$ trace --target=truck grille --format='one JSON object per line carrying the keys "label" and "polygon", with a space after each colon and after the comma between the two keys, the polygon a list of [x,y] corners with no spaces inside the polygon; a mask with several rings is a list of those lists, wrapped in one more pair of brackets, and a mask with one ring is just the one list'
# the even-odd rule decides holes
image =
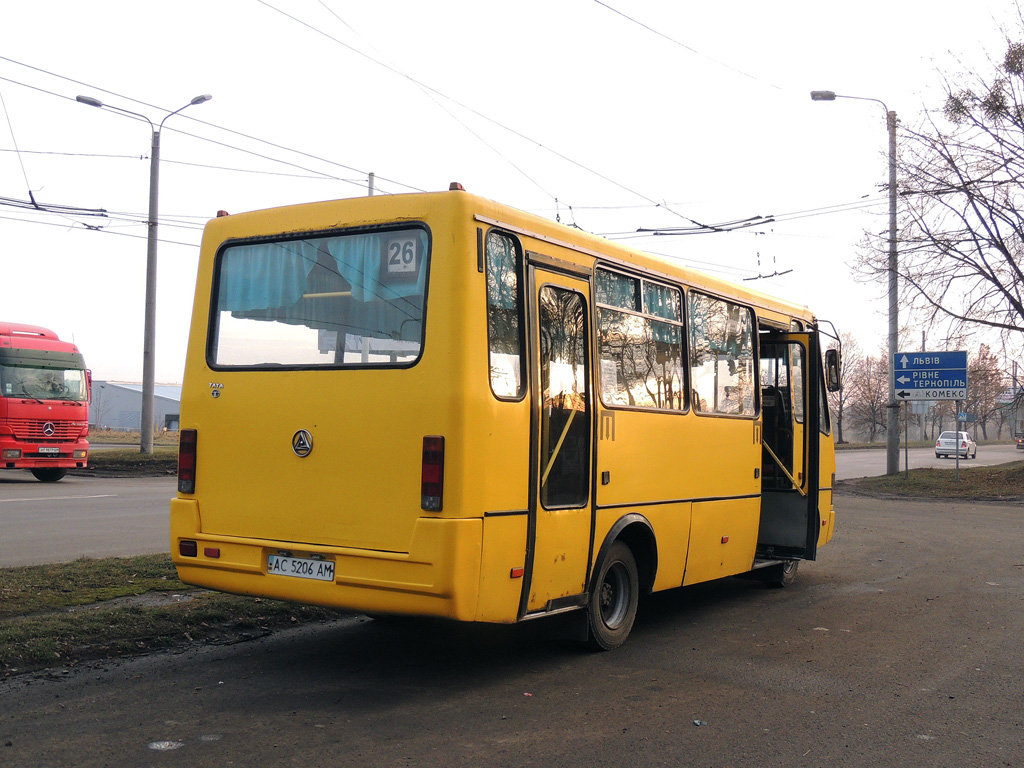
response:
{"label": "truck grille", "polygon": [[[81,421],[51,421],[31,419],[16,419],[8,419],[8,425],[13,429],[16,439],[45,442],[50,441],[56,442],[77,439],[88,423]],[[52,424],[54,428],[53,435],[47,435],[44,430],[44,425],[48,423]]]}

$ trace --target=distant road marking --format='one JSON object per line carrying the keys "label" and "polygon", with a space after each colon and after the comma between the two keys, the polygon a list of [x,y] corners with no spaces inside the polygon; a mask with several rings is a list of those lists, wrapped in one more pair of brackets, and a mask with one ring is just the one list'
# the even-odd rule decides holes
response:
{"label": "distant road marking", "polygon": [[106,498],[116,497],[118,494],[102,494],[100,495],[66,496],[56,497],[23,498],[7,499],[0,499],[0,503],[24,502],[39,501],[74,500]]}

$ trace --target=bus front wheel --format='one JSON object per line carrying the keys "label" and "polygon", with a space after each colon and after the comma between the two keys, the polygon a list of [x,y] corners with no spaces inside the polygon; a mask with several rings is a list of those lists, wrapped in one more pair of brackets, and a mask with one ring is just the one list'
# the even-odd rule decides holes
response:
{"label": "bus front wheel", "polygon": [[639,598],[639,578],[635,559],[631,550],[624,542],[616,541],[609,549],[599,568],[588,602],[589,643],[594,648],[601,650],[611,650],[622,644],[630,633],[636,615]]}
{"label": "bus front wheel", "polygon": [[61,468],[44,467],[31,469],[32,474],[41,482],[56,482],[63,478],[67,473],[67,469]]}
{"label": "bus front wheel", "polygon": [[799,564],[799,560],[788,560],[776,565],[765,568],[758,572],[758,575],[765,584],[770,587],[780,588],[789,586],[796,580]]}

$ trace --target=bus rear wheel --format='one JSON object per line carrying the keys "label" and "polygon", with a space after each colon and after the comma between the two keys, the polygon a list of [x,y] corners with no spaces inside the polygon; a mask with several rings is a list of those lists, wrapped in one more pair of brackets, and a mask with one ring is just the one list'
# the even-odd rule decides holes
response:
{"label": "bus rear wheel", "polygon": [[32,474],[41,482],[56,482],[63,478],[67,473],[67,468],[35,468],[31,469]]}
{"label": "bus rear wheel", "polygon": [[621,645],[629,635],[635,619],[639,598],[639,577],[635,559],[630,547],[618,540],[609,549],[599,568],[588,602],[588,637],[590,646],[599,650],[611,650]]}

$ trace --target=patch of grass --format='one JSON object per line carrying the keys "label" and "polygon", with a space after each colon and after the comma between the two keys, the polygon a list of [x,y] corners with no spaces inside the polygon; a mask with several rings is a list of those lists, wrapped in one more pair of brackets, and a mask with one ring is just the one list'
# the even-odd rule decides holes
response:
{"label": "patch of grass", "polygon": [[85,559],[66,564],[0,569],[0,673],[4,676],[57,666],[72,665],[83,661],[139,654],[153,650],[207,642],[235,642],[262,635],[278,627],[337,618],[338,612],[257,598],[234,596],[193,589],[179,582],[168,554],[127,558]]}
{"label": "patch of grass", "polygon": [[961,467],[959,480],[957,480],[955,468],[943,469],[928,468],[911,470],[908,477],[906,473],[844,481],[843,485],[857,492],[875,493],[905,497],[970,499],[977,500],[1012,500],[1024,497],[1024,461],[989,467]]}
{"label": "patch of grass", "polygon": [[153,590],[186,591],[192,589],[179,581],[169,555],[159,554],[127,558],[81,559],[67,563],[0,569],[0,620],[25,615],[96,603],[120,597],[137,596]]}
{"label": "patch of grass", "polygon": [[153,454],[141,454],[138,448],[108,449],[90,452],[88,460],[89,468],[82,472],[95,471],[142,474],[146,475],[159,474],[177,474],[177,445],[174,446],[154,446]]}
{"label": "patch of grass", "polygon": [[[122,444],[139,446],[141,442],[141,435],[139,431],[128,431],[92,428],[88,437],[90,443],[118,445]],[[164,431],[154,431],[153,439],[154,445],[178,445],[179,431]]]}

